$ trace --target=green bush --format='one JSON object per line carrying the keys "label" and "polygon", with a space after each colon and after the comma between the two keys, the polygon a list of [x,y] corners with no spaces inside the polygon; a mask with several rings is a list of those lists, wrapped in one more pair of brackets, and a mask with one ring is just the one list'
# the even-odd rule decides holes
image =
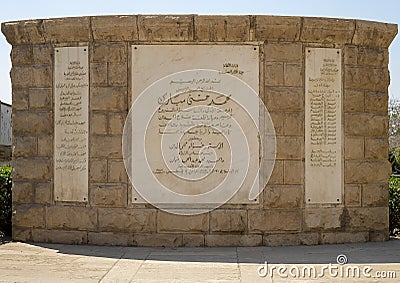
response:
{"label": "green bush", "polygon": [[391,176],[389,180],[389,225],[390,233],[391,235],[395,235],[399,233],[400,231],[400,177]]}
{"label": "green bush", "polygon": [[389,151],[389,160],[392,166],[392,173],[395,174],[400,174],[400,147],[396,147],[398,148],[394,148]]}
{"label": "green bush", "polygon": [[0,234],[3,233],[6,235],[11,235],[11,227],[12,205],[12,189],[11,191],[12,183],[12,168],[4,165],[5,166],[0,167]]}

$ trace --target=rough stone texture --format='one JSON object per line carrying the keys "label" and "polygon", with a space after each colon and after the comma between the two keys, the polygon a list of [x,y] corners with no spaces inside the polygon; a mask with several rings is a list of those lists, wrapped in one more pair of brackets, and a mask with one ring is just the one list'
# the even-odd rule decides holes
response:
{"label": "rough stone texture", "polygon": [[300,63],[300,62],[302,58],[302,45],[298,43],[269,43],[265,45],[265,55],[266,61],[270,61],[291,62]]}
{"label": "rough stone texture", "polygon": [[268,182],[269,185],[282,184],[283,184],[283,161],[277,160],[276,159],[274,166],[271,176]]}
{"label": "rough stone texture", "polygon": [[51,110],[52,108],[52,90],[49,88],[33,88],[29,89],[29,108],[35,110]]}
{"label": "rough stone texture", "polygon": [[108,133],[112,135],[113,134],[123,134],[123,130],[127,113],[123,112],[125,113],[114,113],[109,115],[109,124]]}
{"label": "rough stone texture", "polygon": [[182,242],[182,246],[191,247],[200,247],[205,246],[205,239],[203,234],[183,234]]}
{"label": "rough stone texture", "polygon": [[65,42],[86,42],[91,40],[90,19],[89,17],[80,17],[74,18],[70,18],[48,19],[43,21],[42,25],[45,36],[46,42],[56,43]]}
{"label": "rough stone texture", "polygon": [[97,225],[97,215],[96,210],[89,207],[67,206],[51,206],[47,208],[47,227],[51,229],[79,230],[94,230]]}
{"label": "rough stone texture", "polygon": [[215,210],[210,213],[210,232],[231,232],[236,233],[245,232],[247,227],[247,211],[241,210]]}
{"label": "rough stone texture", "polygon": [[20,45],[22,46],[17,46],[13,47],[10,55],[12,63],[15,65],[28,65],[32,63],[32,46],[30,45]]}
{"label": "rough stone texture", "polygon": [[263,41],[267,40],[274,41],[293,41],[298,40],[300,34],[301,18],[299,17],[293,17],[271,16],[264,16],[260,15],[255,17],[256,35],[256,39]]}
{"label": "rough stone texture", "polygon": [[275,231],[299,231],[301,227],[301,214],[300,210],[248,210],[249,231],[252,233],[258,233]]}
{"label": "rough stone texture", "polygon": [[396,25],[385,23],[372,22],[368,21],[360,20],[356,20],[356,27],[352,43],[356,45],[366,46],[381,47],[388,47],[396,35],[398,31]]}
{"label": "rough stone texture", "polygon": [[364,137],[359,137],[347,136],[349,137],[345,137],[344,149],[345,155],[345,159],[349,160],[354,159],[359,160],[364,158]]}
{"label": "rough stone texture", "polygon": [[388,144],[388,140],[385,138],[366,138],[365,141],[365,158],[368,159],[385,159],[387,158],[389,153],[388,150],[389,145]]}
{"label": "rough stone texture", "polygon": [[12,119],[13,135],[19,136],[23,136],[27,135],[27,136],[51,134],[53,130],[49,125],[53,124],[52,114],[48,112],[43,112],[13,111],[12,115]]}
{"label": "rough stone texture", "polygon": [[43,34],[43,28],[42,26],[43,20],[28,20],[26,21],[12,22],[6,23],[2,23],[1,29],[7,40],[10,44],[14,45],[23,44],[44,43],[46,40]]}
{"label": "rough stone texture", "polygon": [[108,85],[111,86],[127,86],[127,63],[112,63],[112,62],[108,64]]}
{"label": "rough stone texture", "polygon": [[118,111],[122,111],[126,109],[126,88],[120,87],[99,87],[91,89],[91,95],[90,102],[92,110],[105,110]]}
{"label": "rough stone texture", "polygon": [[304,141],[301,137],[289,136],[278,136],[276,139],[276,145],[277,149],[276,158],[279,159],[286,159],[290,160],[292,159],[296,159],[300,160],[302,158],[304,150]]}
{"label": "rough stone texture", "polygon": [[122,159],[121,160],[117,159],[119,160],[109,160],[108,165],[108,182],[114,183],[126,183],[128,178],[125,168],[124,163]]}
{"label": "rough stone texture", "polygon": [[31,241],[32,239],[32,233],[31,228],[17,227],[19,226],[13,225],[12,233],[12,237],[14,241]]}
{"label": "rough stone texture", "polygon": [[102,135],[107,134],[107,115],[104,113],[100,112],[100,113],[92,111],[91,115],[90,120],[91,125],[90,130],[92,134],[98,134]]}
{"label": "rough stone texture", "polygon": [[29,106],[29,100],[28,102],[29,94],[28,96],[29,89],[25,88],[14,88],[13,86],[12,93],[12,105],[13,111],[18,110],[27,110]]}
{"label": "rough stone texture", "polygon": [[92,159],[91,161],[89,178],[91,182],[98,183],[105,183],[107,179],[107,160],[101,159]]}
{"label": "rough stone texture", "polygon": [[138,39],[137,22],[137,16],[99,16],[95,17],[92,17],[91,20],[93,35],[93,39],[96,41],[133,41]]}
{"label": "rough stone texture", "polygon": [[117,43],[94,43],[91,47],[90,62],[97,62],[101,63],[114,62],[126,62],[127,60],[127,44],[123,43]]}
{"label": "rough stone texture", "polygon": [[287,233],[289,234],[276,234],[264,235],[263,238],[263,245],[268,246],[280,246],[301,245],[317,245],[319,240],[319,236],[318,233],[301,233],[291,234]]}
{"label": "rough stone texture", "polygon": [[355,26],[354,24],[354,20],[339,19],[317,18],[304,18],[300,40],[306,42],[316,42],[325,44],[329,43],[342,44],[350,43],[353,35]]}
{"label": "rough stone texture", "polygon": [[195,30],[195,40],[202,41],[250,41],[250,16],[223,16],[219,17],[211,16],[194,16]]}
{"label": "rough stone texture", "polygon": [[389,74],[386,68],[370,68],[350,67],[346,67],[345,70],[345,88],[366,90],[373,91],[379,91],[383,92],[387,91],[387,89],[389,82]]}
{"label": "rough stone texture", "polygon": [[90,84],[92,87],[99,86],[107,86],[107,63],[90,63]]}
{"label": "rough stone texture", "polygon": [[283,135],[284,133],[284,118],[285,114],[278,110],[274,111],[270,111],[269,113],[273,124],[275,129],[275,134],[278,135]]}
{"label": "rough stone texture", "polygon": [[171,247],[182,246],[183,241],[182,236],[183,235],[175,234],[163,234],[159,233],[155,234],[139,234],[139,233],[133,235],[133,244],[134,246],[157,247],[163,246],[164,247]]}
{"label": "rough stone texture", "polygon": [[[387,181],[390,171],[387,155],[388,149],[387,90],[389,82],[388,65],[388,47],[397,33],[397,25],[360,20],[256,15],[230,16],[165,15],[127,15],[31,20],[3,23],[1,29],[12,48],[11,56],[12,68],[10,74],[13,90],[13,204],[16,212],[13,219],[13,240],[79,244],[153,246],[266,246],[374,241],[388,240],[388,200]],[[178,216],[159,211],[149,204],[131,204],[132,193],[124,166],[121,145],[124,124],[130,106],[131,88],[131,43],[140,44],[260,44],[260,96],[268,108],[277,136],[277,151],[274,169],[258,205],[226,205],[207,214],[192,216]],[[304,77],[304,51],[306,47],[334,47],[343,50],[343,153],[344,159],[343,202],[337,206],[304,204]],[[54,199],[53,170],[53,67],[55,46],[83,46],[89,46],[90,81],[89,132],[89,198],[87,203],[61,203]]]}
{"label": "rough stone texture", "polygon": [[25,157],[32,157],[36,155],[37,153],[37,138],[32,136],[16,136],[18,137],[14,137],[14,145],[13,154],[14,158]]}
{"label": "rough stone texture", "polygon": [[32,234],[32,241],[37,242],[61,243],[66,244],[88,244],[88,237],[87,232],[83,231],[75,231],[55,230],[33,229]]}
{"label": "rough stone texture", "polygon": [[378,161],[347,161],[345,165],[345,183],[366,183],[387,182],[388,178],[391,173],[391,168],[390,163],[386,160],[382,160]]}
{"label": "rough stone texture", "polygon": [[344,93],[343,108],[345,113],[354,112],[364,112],[364,91],[346,89],[345,88]]}
{"label": "rough stone texture", "polygon": [[176,215],[160,211],[158,211],[157,224],[158,232],[183,233],[204,232],[208,230],[209,225],[209,221],[208,214],[194,215],[189,215],[185,216],[181,215]]}
{"label": "rough stone texture", "polygon": [[269,62],[265,64],[265,85],[268,86],[283,86],[284,84],[284,67],[283,63],[277,62]]}
{"label": "rough stone texture", "polygon": [[97,158],[122,158],[122,136],[120,135],[105,136],[101,135],[93,135],[90,141],[90,156]]}
{"label": "rough stone texture", "polygon": [[45,206],[26,204],[22,204],[20,205],[14,205],[13,208],[14,212],[12,221],[15,226],[27,227],[40,228],[45,228]]}
{"label": "rough stone texture", "polygon": [[322,232],[320,244],[329,244],[348,243],[361,242],[365,242],[369,240],[369,233],[367,232],[325,232],[327,233],[323,233]]}
{"label": "rough stone texture", "polygon": [[13,178],[15,181],[22,180],[36,180],[41,181],[50,180],[52,173],[51,161],[44,159],[35,159],[19,158],[13,160],[13,165],[14,169],[13,172]]}
{"label": "rough stone texture", "polygon": [[285,63],[284,68],[284,84],[285,86],[294,87],[301,87],[303,84],[303,72],[302,65],[300,64]]}
{"label": "rough stone texture", "polygon": [[12,191],[12,195],[13,203],[16,204],[20,204],[25,203],[30,204],[28,203],[33,203],[34,199],[34,193],[35,195],[34,189],[31,183],[27,182],[14,182],[13,185]]}
{"label": "rough stone texture", "polygon": [[361,185],[357,185],[347,184],[349,185],[345,185],[345,205],[348,206],[361,206]]}
{"label": "rough stone texture", "polygon": [[206,235],[205,240],[206,246],[258,246],[262,245],[262,236],[260,235],[228,235],[230,234],[222,235],[217,235],[209,234],[211,235]]}
{"label": "rough stone texture", "polygon": [[155,232],[156,228],[156,211],[148,209],[144,210],[134,209],[110,208],[101,208],[98,213],[99,225],[100,230],[102,231],[119,232],[117,231],[132,232]]}
{"label": "rough stone texture", "polygon": [[90,200],[92,205],[97,206],[103,206],[122,207],[126,207],[127,203],[127,186],[124,184],[106,184],[104,185],[95,185],[91,187],[90,192]]}
{"label": "rough stone texture", "polygon": [[297,208],[301,206],[303,197],[303,190],[302,186],[289,186],[269,186],[264,190],[265,206],[267,208]]}
{"label": "rough stone texture", "polygon": [[138,16],[139,40],[160,41],[188,41],[193,40],[193,17],[184,15],[180,16],[144,16]]}
{"label": "rough stone texture", "polygon": [[369,236],[369,241],[374,242],[380,242],[389,240],[389,231],[370,231]]}
{"label": "rough stone texture", "polygon": [[387,229],[388,225],[388,216],[389,214],[388,207],[367,207],[363,208],[348,208],[349,218],[349,227],[355,230],[383,230]]}
{"label": "rough stone texture", "polygon": [[307,229],[313,230],[317,229],[318,230],[325,230],[336,229],[341,228],[342,220],[343,208],[338,207],[336,208],[306,208],[304,212],[304,219],[305,225],[304,229],[309,230]]}
{"label": "rough stone texture", "polygon": [[268,109],[272,111],[277,110],[295,111],[299,111],[303,110],[304,106],[303,99],[304,101],[303,94],[303,90],[300,88],[275,87],[274,87],[269,87],[271,88],[266,88],[265,92],[266,98],[266,105]]}
{"label": "rough stone texture", "polygon": [[365,94],[365,111],[369,113],[374,113],[383,115],[387,115],[388,113],[388,106],[387,108],[388,102],[388,96],[386,91],[382,92],[366,91]]}
{"label": "rough stone texture", "polygon": [[388,117],[386,116],[377,115],[366,113],[361,113],[359,114],[345,114],[345,134],[351,136],[349,135],[360,136],[365,136],[369,137],[372,136],[379,137],[383,137],[387,136],[388,128]]}
{"label": "rough stone texture", "polygon": [[34,189],[35,195],[34,202],[40,204],[52,204],[53,198],[53,194],[52,189],[53,187],[51,182],[46,182],[48,183],[38,183],[36,184]]}
{"label": "rough stone texture", "polygon": [[38,142],[37,155],[40,157],[52,157],[53,153],[53,136],[51,135],[41,135],[43,136],[38,136]]}
{"label": "rough stone texture", "polygon": [[389,191],[388,184],[386,183],[383,183],[379,184],[363,184],[362,187],[362,205],[365,206],[386,206],[389,200]]}
{"label": "rough stone texture", "polygon": [[365,66],[378,67],[386,67],[388,64],[388,51],[385,49],[379,49],[367,47],[360,46],[357,51],[357,64]]}
{"label": "rough stone texture", "polygon": [[303,184],[303,179],[304,165],[302,161],[292,160],[288,160],[284,161],[284,183],[288,185],[294,185],[298,184],[299,185]]}
{"label": "rough stone texture", "polygon": [[53,53],[53,49],[51,45],[49,44],[43,44],[39,45],[33,45],[33,51],[32,49],[33,55],[33,63],[38,64],[45,64],[52,65],[53,63],[53,58],[54,54]]}
{"label": "rough stone texture", "polygon": [[131,240],[132,236],[129,234],[124,233],[102,232],[98,233],[94,232],[89,232],[88,235],[88,244],[93,245],[99,245],[120,246],[126,246],[130,245]]}

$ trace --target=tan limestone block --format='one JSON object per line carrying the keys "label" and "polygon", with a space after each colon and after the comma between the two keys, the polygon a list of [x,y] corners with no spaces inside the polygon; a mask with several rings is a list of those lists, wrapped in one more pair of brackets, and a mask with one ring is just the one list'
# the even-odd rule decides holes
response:
{"label": "tan limestone block", "polygon": [[193,40],[193,16],[191,15],[139,15],[138,18],[139,40],[152,41],[189,41]]}
{"label": "tan limestone block", "polygon": [[100,231],[120,232],[124,231],[128,232],[155,232],[156,228],[156,211],[152,209],[136,209],[114,208],[99,208],[98,216],[99,226]]}
{"label": "tan limestone block", "polygon": [[298,40],[300,34],[301,18],[299,17],[273,16],[256,15],[255,17],[256,35],[256,39],[262,41],[266,40],[273,41],[294,41]]}
{"label": "tan limestone block", "polygon": [[108,184],[110,183],[102,185],[92,185],[90,189],[90,201],[92,205],[97,206],[127,207],[127,184]]}
{"label": "tan limestone block", "polygon": [[377,184],[363,184],[362,187],[362,205],[365,206],[386,206],[388,205],[389,197],[389,193],[388,184],[386,183],[379,183]]}
{"label": "tan limestone block", "polygon": [[203,15],[201,16],[194,16],[195,40],[202,41],[234,41],[245,42],[250,40],[250,16],[211,16]]}
{"label": "tan limestone block", "polygon": [[211,232],[245,232],[247,227],[247,211],[243,210],[213,210],[210,214],[210,228]]}
{"label": "tan limestone block", "polygon": [[276,210],[248,210],[249,232],[252,233],[259,233],[277,231],[281,232],[288,231],[300,231],[301,227],[302,212],[298,209],[290,210],[274,209]]}
{"label": "tan limestone block", "polygon": [[97,213],[96,209],[90,207],[68,206],[51,206],[47,208],[47,227],[51,229],[81,230],[95,230],[97,227]]}
{"label": "tan limestone block", "polygon": [[[266,208],[298,208],[302,206],[303,196],[303,190],[302,186],[290,185],[291,186],[287,185],[283,186],[269,186],[265,189],[264,194],[264,200]],[[297,172],[301,175],[303,173]]]}
{"label": "tan limestone block", "polygon": [[130,15],[128,16],[99,16],[91,17],[91,27],[93,34],[93,39],[96,41],[133,41],[138,40],[137,19],[137,15]]}
{"label": "tan limestone block", "polygon": [[13,225],[18,226],[24,227],[43,228],[45,227],[45,216],[46,214],[44,206],[28,204],[15,205],[14,203],[13,208],[13,217],[12,219]]}
{"label": "tan limestone block", "polygon": [[208,231],[209,227],[209,221],[208,214],[190,215],[179,215],[167,213],[168,212],[158,211],[157,226],[158,232],[177,233],[186,233],[203,232]]}

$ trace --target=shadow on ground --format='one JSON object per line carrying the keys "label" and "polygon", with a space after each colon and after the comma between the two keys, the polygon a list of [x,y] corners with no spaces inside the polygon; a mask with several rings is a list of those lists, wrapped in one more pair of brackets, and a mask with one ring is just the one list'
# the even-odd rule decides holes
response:
{"label": "shadow on ground", "polygon": [[268,247],[200,247],[196,248],[188,247],[177,248],[127,247],[94,246],[84,245],[70,245],[38,243],[30,243],[31,245],[54,250],[58,253],[95,257],[160,261],[199,262],[242,263],[254,263],[258,264],[266,261],[277,264],[327,264],[332,263],[336,264],[338,255],[345,255],[349,263],[369,264],[390,263],[400,263],[400,239],[393,238],[386,242],[379,242],[357,243],[330,245],[304,246]]}

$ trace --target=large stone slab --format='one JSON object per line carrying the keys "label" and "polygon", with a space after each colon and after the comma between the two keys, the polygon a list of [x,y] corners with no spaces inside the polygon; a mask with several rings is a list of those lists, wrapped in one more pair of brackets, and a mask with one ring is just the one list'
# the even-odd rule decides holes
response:
{"label": "large stone slab", "polygon": [[342,169],[342,88],[341,50],[330,48],[306,48],[305,75],[305,195],[307,204],[318,203],[341,203],[343,182]]}
{"label": "large stone slab", "polygon": [[[235,189],[234,183],[229,183],[233,176],[247,175],[244,182],[237,194],[231,199],[231,203],[257,203],[259,200],[249,199],[249,192],[257,177],[259,154],[259,143],[257,133],[259,114],[259,101],[248,98],[244,104],[237,100],[251,94],[246,92],[252,91],[257,98],[259,90],[259,46],[254,44],[230,45],[132,45],[132,104],[139,103],[145,99],[149,100],[132,113],[133,145],[143,143],[148,157],[144,162],[148,163],[152,174],[141,187],[152,189],[158,184],[149,182],[153,178],[176,194],[196,196],[210,192],[227,179],[226,185],[230,190]],[[141,158],[138,154],[139,150],[135,147],[132,151],[132,172],[134,181],[146,174],[147,166],[142,166]],[[245,158],[236,163],[234,156],[246,155],[246,148],[249,148],[250,163],[246,165]],[[243,143],[243,147],[235,148],[234,142],[245,136],[248,144]],[[158,201],[168,203],[176,203],[164,194]],[[135,190],[132,194],[132,200],[138,203],[141,199]],[[218,202],[219,198],[198,201],[201,203]],[[143,131],[138,129],[140,123],[148,123],[147,127],[143,127]],[[246,85],[246,90],[240,89],[240,84]],[[142,132],[146,132],[144,143]],[[149,116],[148,122],[144,116]]]}
{"label": "large stone slab", "polygon": [[88,47],[64,47],[55,49],[54,98],[55,96],[54,115],[54,193],[55,201],[72,201],[87,202],[88,198],[88,157],[89,150],[88,146],[89,138],[88,108],[89,94]]}

